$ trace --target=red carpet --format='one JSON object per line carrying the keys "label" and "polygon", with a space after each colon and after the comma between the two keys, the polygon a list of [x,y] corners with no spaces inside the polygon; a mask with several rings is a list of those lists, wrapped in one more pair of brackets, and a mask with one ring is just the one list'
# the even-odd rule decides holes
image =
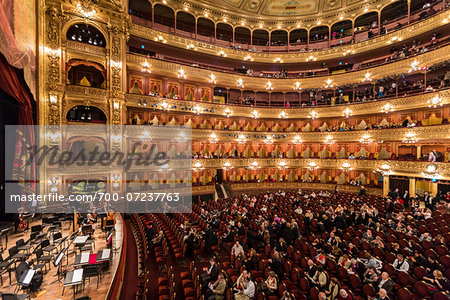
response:
{"label": "red carpet", "polygon": [[125,300],[136,299],[137,286],[138,280],[137,250],[136,243],[130,225],[130,220],[125,220],[126,224],[127,244],[127,253],[125,270],[124,275],[124,279],[121,291],[120,299]]}

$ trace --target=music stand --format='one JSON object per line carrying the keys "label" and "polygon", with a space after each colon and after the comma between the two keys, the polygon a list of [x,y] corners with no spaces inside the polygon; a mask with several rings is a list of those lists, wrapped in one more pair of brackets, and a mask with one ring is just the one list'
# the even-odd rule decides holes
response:
{"label": "music stand", "polygon": [[64,273],[61,269],[62,269],[62,264],[61,262],[65,254],[65,252],[67,249],[68,248],[63,248],[57,255],[54,260],[53,263],[54,267],[58,267],[57,276],[58,276],[57,280],[52,283],[54,283],[57,281],[63,283]]}
{"label": "music stand", "polygon": [[[0,231],[0,250],[3,251],[5,249],[7,249],[8,239],[8,233],[11,229],[11,227],[7,227],[9,228],[6,228]],[[5,238],[5,248],[3,248],[3,243],[1,242],[1,238],[4,234]]]}

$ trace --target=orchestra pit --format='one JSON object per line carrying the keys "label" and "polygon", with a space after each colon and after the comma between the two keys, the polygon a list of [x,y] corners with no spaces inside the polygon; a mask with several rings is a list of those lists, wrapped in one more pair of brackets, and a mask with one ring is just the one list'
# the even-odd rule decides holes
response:
{"label": "orchestra pit", "polygon": [[0,300],[46,299],[109,300],[359,300],[449,300],[450,291],[450,0],[1,0],[0,5],[0,159]]}

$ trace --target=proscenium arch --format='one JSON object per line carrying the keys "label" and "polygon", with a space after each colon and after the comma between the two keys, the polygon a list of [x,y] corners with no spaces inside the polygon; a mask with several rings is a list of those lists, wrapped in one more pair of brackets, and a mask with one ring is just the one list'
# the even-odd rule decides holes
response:
{"label": "proscenium arch", "polygon": [[194,16],[194,15],[184,11],[177,11],[176,14],[176,27],[181,30],[192,33],[195,33],[195,28],[196,20]]}
{"label": "proscenium arch", "polygon": [[175,27],[175,11],[171,8],[169,6],[163,5],[158,3],[154,5],[153,10],[154,8],[154,23],[156,23],[167,26],[173,28]]}
{"label": "proscenium arch", "polygon": [[199,17],[197,20],[197,34],[204,36],[210,37],[214,37],[215,25],[215,23],[209,19],[203,17]]}

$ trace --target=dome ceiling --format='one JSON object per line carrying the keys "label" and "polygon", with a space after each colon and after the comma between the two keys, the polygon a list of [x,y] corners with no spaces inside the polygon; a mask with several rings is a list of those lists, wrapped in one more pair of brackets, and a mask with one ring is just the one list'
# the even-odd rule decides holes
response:
{"label": "dome ceiling", "polygon": [[206,9],[213,13],[221,13],[236,17],[256,19],[267,21],[267,17],[274,17],[279,21],[294,22],[299,20],[292,19],[292,17],[328,17],[332,15],[350,13],[345,17],[350,18],[356,14],[360,14],[360,10],[368,9],[372,11],[377,10],[389,3],[395,2],[392,0],[300,0],[223,0],[219,1],[215,0],[188,0],[184,2],[190,4],[196,10]]}

